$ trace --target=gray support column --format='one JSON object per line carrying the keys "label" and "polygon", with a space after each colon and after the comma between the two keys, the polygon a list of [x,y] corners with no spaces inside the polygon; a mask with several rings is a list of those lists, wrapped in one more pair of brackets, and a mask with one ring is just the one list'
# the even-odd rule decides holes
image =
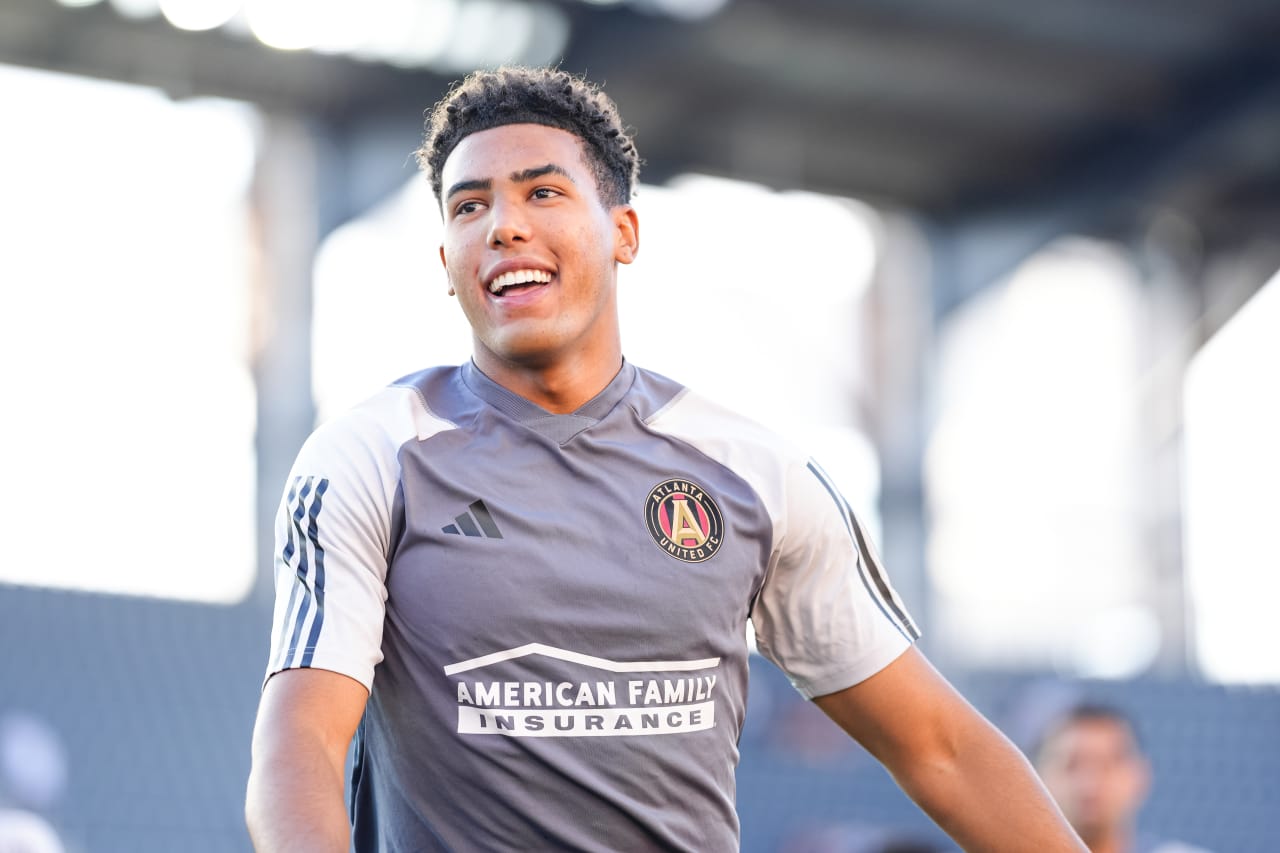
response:
{"label": "gray support column", "polygon": [[924,633],[922,645],[936,661],[943,649],[931,646],[930,621],[932,607],[926,570],[925,551],[928,528],[923,481],[923,454],[931,423],[930,379],[934,354],[934,334],[929,241],[914,222],[901,216],[887,215],[880,243],[880,257],[868,299],[869,389],[868,426],[878,451],[881,468],[882,555],[895,587]]}
{"label": "gray support column", "polygon": [[[266,112],[262,119],[258,162],[251,193],[254,254],[252,324],[252,364],[257,400],[257,523],[259,574],[254,599],[270,605],[274,517],[293,458],[313,427],[316,415],[311,373],[314,260],[323,238],[399,189],[418,172],[411,155],[422,135],[418,114],[368,114],[337,124],[312,116]],[[427,104],[436,93],[424,93]]]}
{"label": "gray support column", "polygon": [[1187,367],[1199,344],[1195,333],[1198,297],[1196,282],[1203,264],[1204,241],[1194,223],[1170,211],[1157,212],[1138,243],[1135,254],[1144,278],[1143,306],[1146,317],[1140,342],[1143,376],[1139,387],[1140,443],[1137,476],[1143,508],[1143,536],[1149,564],[1145,598],[1155,613],[1162,636],[1153,671],[1162,677],[1179,678],[1189,674],[1189,645],[1188,604],[1182,543],[1183,413],[1183,385]]}
{"label": "gray support column", "polygon": [[311,386],[312,270],[319,237],[317,145],[304,121],[290,116],[264,115],[259,156],[251,194],[255,262],[252,328],[252,369],[256,387],[257,421],[255,444],[257,455],[257,550],[259,573],[253,600],[269,606],[272,599],[273,521],[287,474],[300,445],[313,427],[315,415]]}
{"label": "gray support column", "polygon": [[1156,612],[1161,630],[1161,646],[1153,668],[1156,674],[1166,677],[1195,676],[1194,609],[1187,586],[1184,541],[1184,389],[1186,372],[1198,350],[1250,299],[1280,264],[1280,242],[1234,245],[1215,254],[1194,222],[1166,209],[1153,216],[1137,247],[1146,286],[1144,297],[1148,319],[1143,342],[1144,375],[1141,387],[1142,445],[1140,480],[1143,488],[1145,537],[1151,561],[1148,598]]}

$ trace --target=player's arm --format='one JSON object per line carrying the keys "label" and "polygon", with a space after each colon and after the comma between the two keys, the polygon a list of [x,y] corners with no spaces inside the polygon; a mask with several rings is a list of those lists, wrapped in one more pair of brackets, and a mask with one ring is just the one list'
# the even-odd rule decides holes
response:
{"label": "player's arm", "polygon": [[395,420],[403,417],[395,391],[390,389],[359,410],[321,426],[304,444],[288,479],[276,517],[274,573],[276,596],[269,657],[252,744],[252,762],[244,815],[258,851],[331,851],[347,853],[351,829],[343,797],[343,771],[348,748],[363,713],[381,653],[392,502],[398,476],[396,449],[412,428]]}
{"label": "player's arm", "polygon": [[260,853],[328,853],[345,853],[349,849],[350,825],[343,798],[345,757],[369,695],[363,685],[347,676],[320,669],[290,669],[271,676],[262,693],[252,744],[252,763],[246,799],[246,819],[255,848]]}
{"label": "player's arm", "polygon": [[912,647],[882,670],[854,686],[813,699],[822,710],[885,765],[903,790],[966,850],[987,853],[1020,853],[1027,850],[1050,853],[1087,853],[1019,750],[977,711]]}

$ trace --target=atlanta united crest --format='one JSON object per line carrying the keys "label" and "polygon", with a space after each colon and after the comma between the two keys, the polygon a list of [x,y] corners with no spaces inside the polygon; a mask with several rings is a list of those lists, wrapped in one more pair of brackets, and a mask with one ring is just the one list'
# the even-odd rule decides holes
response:
{"label": "atlanta united crest", "polygon": [[689,563],[703,562],[713,556],[720,548],[724,536],[723,518],[718,505],[702,487],[686,479],[674,478],[660,483],[652,489],[647,499],[645,512],[648,530],[658,546],[673,557]]}

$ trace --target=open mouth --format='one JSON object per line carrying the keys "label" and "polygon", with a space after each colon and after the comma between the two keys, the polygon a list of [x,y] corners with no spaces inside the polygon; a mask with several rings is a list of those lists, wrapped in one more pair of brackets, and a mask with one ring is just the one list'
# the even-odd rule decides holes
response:
{"label": "open mouth", "polygon": [[544,270],[524,269],[504,273],[496,277],[487,285],[490,293],[501,298],[532,290],[550,283],[553,277],[551,273]]}

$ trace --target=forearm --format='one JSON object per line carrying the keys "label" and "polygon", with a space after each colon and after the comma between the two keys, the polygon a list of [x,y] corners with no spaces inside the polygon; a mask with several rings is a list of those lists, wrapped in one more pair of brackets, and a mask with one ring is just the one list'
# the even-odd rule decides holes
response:
{"label": "forearm", "polygon": [[349,848],[350,826],[343,798],[342,766],[335,763],[319,742],[308,743],[300,738],[263,744],[255,743],[253,766],[249,778],[246,802],[246,819],[255,850],[259,853],[346,853]]}
{"label": "forearm", "polygon": [[1020,752],[1000,732],[966,702],[913,647],[875,675],[860,684],[814,700],[819,707],[882,762],[905,791],[966,850],[987,853],[1087,853]]}
{"label": "forearm", "polygon": [[1087,853],[1020,752],[1010,742],[984,719],[971,722],[964,737],[939,753],[936,759],[901,765],[895,777],[903,789],[965,850],[987,853],[1021,853],[1033,839],[1036,853]]}

